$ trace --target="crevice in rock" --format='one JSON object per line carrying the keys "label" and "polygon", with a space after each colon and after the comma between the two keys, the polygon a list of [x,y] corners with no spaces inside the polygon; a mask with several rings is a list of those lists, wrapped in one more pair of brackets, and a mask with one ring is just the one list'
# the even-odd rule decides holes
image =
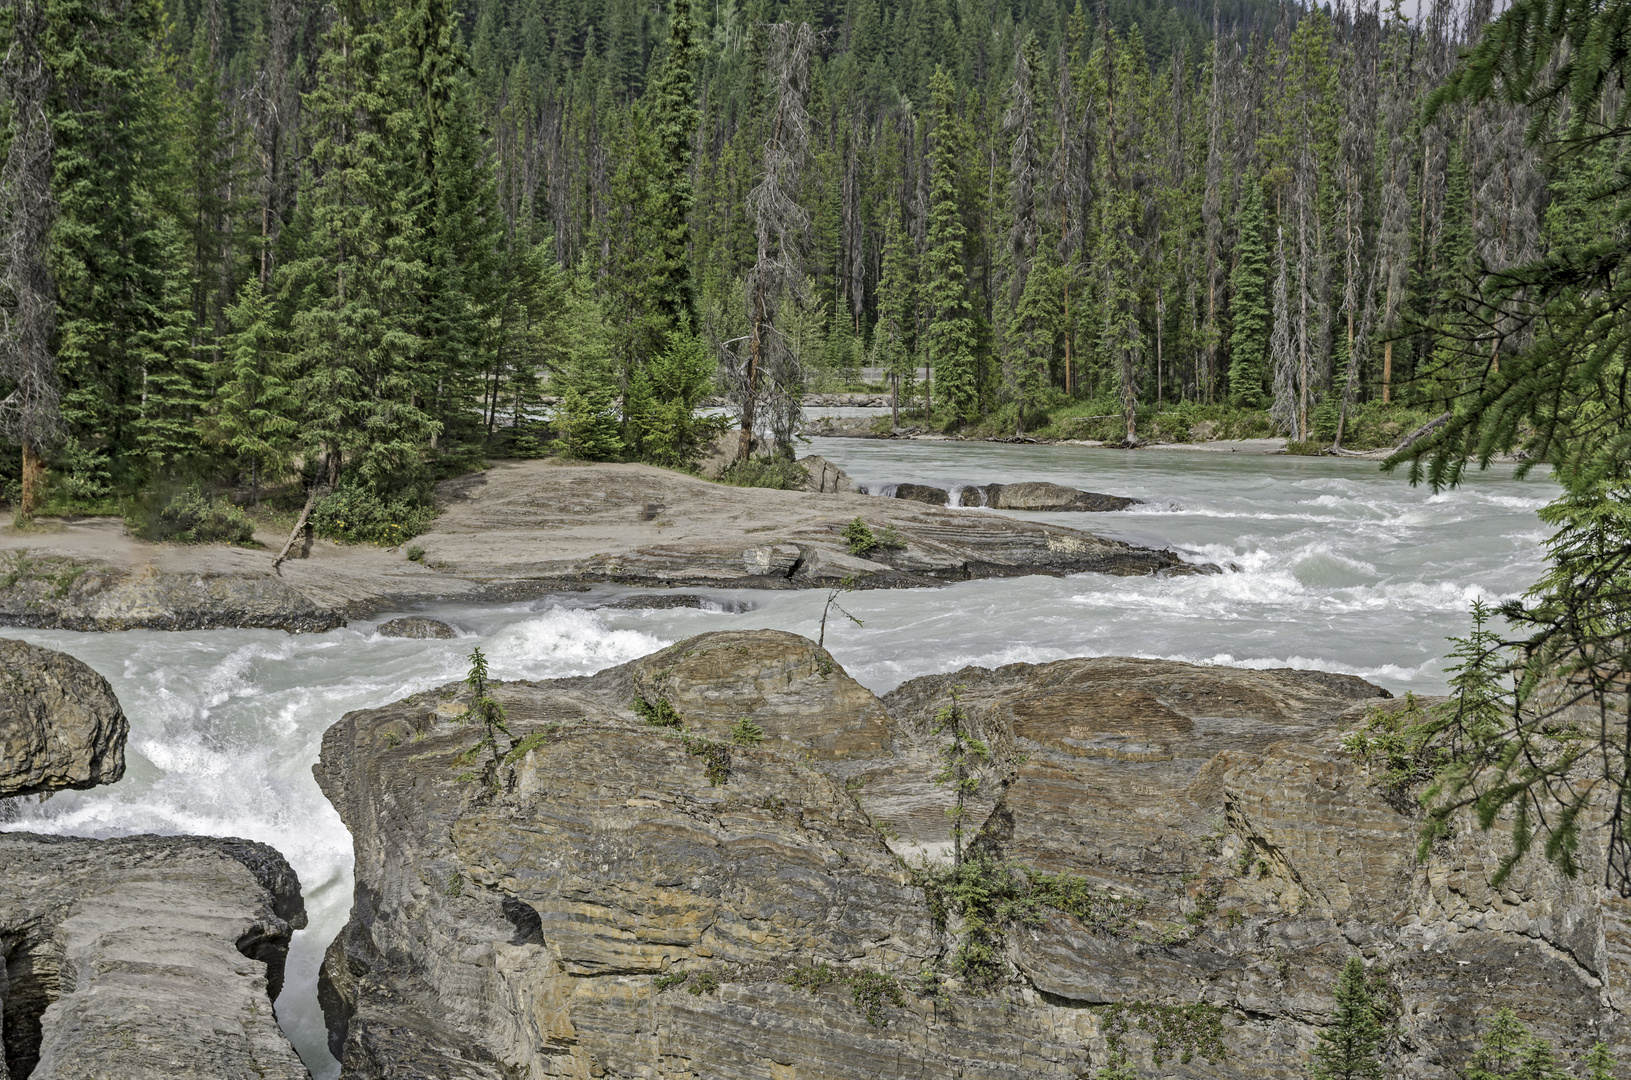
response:
{"label": "crevice in rock", "polygon": [[0,983],[0,1043],[4,1050],[5,1065],[11,1080],[27,1080],[38,1063],[42,1040],[42,1017],[47,1007],[58,995],[57,965],[44,963],[33,951],[17,944],[0,941],[0,961],[4,964],[3,979]]}
{"label": "crevice in rock", "polygon": [[544,941],[540,914],[529,904],[513,896],[505,896],[501,904],[504,916],[516,930],[511,940],[512,945],[543,945]]}

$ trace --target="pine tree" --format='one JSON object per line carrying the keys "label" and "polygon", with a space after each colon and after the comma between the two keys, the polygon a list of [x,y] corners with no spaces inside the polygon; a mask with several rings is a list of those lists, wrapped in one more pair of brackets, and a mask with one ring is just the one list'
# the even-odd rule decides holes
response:
{"label": "pine tree", "polygon": [[221,372],[219,376],[214,423],[224,448],[249,479],[252,503],[257,501],[261,481],[279,474],[286,467],[298,426],[294,418],[297,411],[285,355],[281,350],[272,307],[257,278],[251,277],[240,290],[236,303],[224,312],[229,329],[222,343]]}
{"label": "pine tree", "polygon": [[978,416],[979,392],[976,369],[976,331],[964,260],[967,232],[962,216],[959,193],[962,144],[954,85],[943,69],[937,68],[930,82],[933,132],[931,136],[929,221],[922,290],[926,316],[924,339],[927,362],[953,422],[970,422]]}
{"label": "pine tree", "polygon": [[1325,1027],[1320,1030],[1310,1073],[1312,1080],[1379,1080],[1385,1074],[1378,1056],[1384,1031],[1370,989],[1368,976],[1363,961],[1357,957],[1350,957],[1340,973],[1334,991],[1336,1007]]}
{"label": "pine tree", "polygon": [[695,292],[692,277],[692,240],[689,216],[695,203],[692,173],[693,143],[700,121],[696,98],[696,77],[699,58],[691,0],[673,0],[666,57],[651,90],[650,118],[655,148],[651,213],[656,245],[645,253],[654,279],[653,293],[666,322],[665,333],[695,319]]}
{"label": "pine tree", "polygon": [[1515,1080],[1522,1075],[1523,1065],[1533,1039],[1529,1030],[1509,1008],[1501,1007],[1490,1020],[1477,1049],[1468,1061],[1464,1074],[1467,1080]]}
{"label": "pine tree", "polygon": [[420,235],[406,194],[418,191],[411,148],[403,145],[400,136],[410,129],[399,53],[393,53],[388,26],[369,7],[356,1],[340,5],[319,60],[317,86],[305,99],[314,139],[302,192],[301,251],[281,268],[280,287],[297,307],[292,320],[292,347],[302,371],[298,391],[305,408],[301,441],[326,457],[329,482],[347,481],[379,493],[422,492],[426,477],[423,456],[439,426],[426,410],[418,363],[422,345],[413,298],[420,296],[427,271],[420,258]]}
{"label": "pine tree", "polygon": [[882,273],[877,290],[877,322],[873,331],[872,364],[885,370],[891,386],[892,428],[898,428],[901,404],[912,400],[916,371],[916,293],[913,269],[914,253],[897,203],[893,208],[888,223],[882,254]]}
{"label": "pine tree", "polygon": [[1583,1061],[1587,1071],[1583,1080],[1615,1080],[1615,1069],[1616,1063],[1606,1044],[1598,1040],[1592,1047]]}
{"label": "pine tree", "polygon": [[1235,265],[1230,275],[1231,315],[1229,385],[1231,403],[1244,408],[1258,408],[1262,400],[1265,361],[1269,347],[1272,322],[1267,253],[1263,234],[1266,227],[1261,189],[1257,183],[1249,182],[1238,218],[1239,237]]}

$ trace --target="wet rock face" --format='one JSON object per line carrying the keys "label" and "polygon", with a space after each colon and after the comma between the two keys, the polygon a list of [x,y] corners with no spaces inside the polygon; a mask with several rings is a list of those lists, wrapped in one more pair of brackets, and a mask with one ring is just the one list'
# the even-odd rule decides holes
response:
{"label": "wet rock face", "polygon": [[946,489],[934,486],[912,483],[901,483],[896,486],[894,497],[935,506],[946,506],[950,497]]}
{"label": "wet rock face", "polygon": [[231,627],[283,629],[292,632],[320,632],[345,625],[340,614],[320,607],[273,575],[201,572],[183,573],[147,567],[130,572],[100,564],[43,556],[23,556],[20,571],[0,576],[0,626],[99,631],[138,629],[192,630]]}
{"label": "wet rock face", "polygon": [[413,639],[451,639],[457,636],[456,631],[446,623],[426,617],[418,616],[411,616],[390,620],[379,625],[376,632],[382,636]]}
{"label": "wet rock face", "polygon": [[66,654],[14,640],[0,638],[0,797],[36,794],[67,788],[86,788],[118,781],[123,776],[128,723],[108,682],[82,662]]}
{"label": "wet rock face", "polygon": [[[1343,961],[1362,953],[1396,1000],[1389,1054],[1394,1074],[1449,1080],[1471,1052],[1478,1019],[1504,1003],[1571,1053],[1600,1037],[1625,1050],[1626,909],[1597,895],[1588,865],[1577,883],[1532,865],[1498,893],[1488,887],[1502,838],[1471,831],[1419,866],[1412,857],[1418,820],[1397,811],[1339,745],[1339,735],[1387,700],[1382,689],[1350,676],[1103,658],[963,671],[910,681],[880,700],[853,682],[823,649],[787,633],[709,633],[595,676],[498,687],[518,746],[487,780],[466,778],[472,731],[447,722],[467,692],[457,684],[345,718],[326,734],[317,777],[356,837],[356,908],[324,963],[323,1001],[346,1076],[853,1078],[881,1076],[1082,1077],[1108,1063],[1117,1017],[1144,1016],[1119,1036],[1141,1074],[1154,1069],[1155,1035],[1178,1008],[1201,1004],[1212,1035],[1168,1051],[1156,1074],[1173,1077],[1300,1079]],[[948,842],[948,792],[933,782],[944,738],[933,730],[955,687],[964,723],[992,752],[968,806],[977,849],[995,862],[1072,876],[1084,899],[1069,912],[1043,904],[1031,921],[995,919],[1002,980],[983,992],[958,976],[959,922],[911,867]],[[760,736],[732,741],[745,715]]]}
{"label": "wet rock face", "polygon": [[963,489],[960,495],[960,506],[981,506],[999,509],[1047,512],[1109,512],[1123,510],[1141,501],[1136,499],[1080,490],[1052,483],[1032,481],[1009,484],[993,484]]}
{"label": "wet rock face", "polygon": [[0,832],[0,1012],[5,1050],[3,1075],[34,1080],[167,1080],[178,1076],[307,1080],[309,1075],[276,1023],[273,1013],[290,936],[307,923],[297,880],[282,857],[269,847],[244,840],[143,836],[104,841]]}

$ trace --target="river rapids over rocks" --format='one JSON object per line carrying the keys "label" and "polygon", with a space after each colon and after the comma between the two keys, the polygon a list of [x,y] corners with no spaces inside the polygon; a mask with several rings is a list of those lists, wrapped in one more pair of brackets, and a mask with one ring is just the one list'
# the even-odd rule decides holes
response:
{"label": "river rapids over rocks", "polygon": [[[1462,490],[1434,494],[1360,462],[1171,451],[1117,452],[1066,446],[1018,446],[931,441],[815,439],[809,447],[876,492],[904,481],[945,487],[1041,480],[1143,500],[1121,513],[1027,515],[1137,544],[1174,548],[1187,560],[1226,568],[1214,575],[1028,577],[850,594],[839,601],[862,625],[834,616],[827,621],[826,647],[862,685],[881,694],[916,676],[960,668],[1103,654],[1259,668],[1313,668],[1359,675],[1394,692],[1444,692],[1447,637],[1466,632],[1471,601],[1516,598],[1539,577],[1547,531],[1535,514],[1557,490],[1545,479],[1516,480],[1505,465],[1474,476]],[[10,636],[69,652],[109,679],[130,721],[126,777],[116,786],[9,804],[13,828],[102,837],[149,832],[238,836],[271,844],[286,855],[303,884],[311,925],[295,936],[277,1016],[316,1078],[336,1077],[314,991],[323,951],[347,918],[352,893],[350,836],[311,778],[323,734],[344,712],[375,707],[464,676],[471,648],[482,647],[498,680],[589,674],[708,630],[775,628],[815,637],[825,595],[819,591],[698,593],[698,600],[645,607],[637,590],[605,587],[504,606],[445,605],[418,611],[455,627],[454,639],[404,640],[375,632],[395,611],[329,633],[293,636],[269,629],[83,634],[61,631],[7,631]]]}

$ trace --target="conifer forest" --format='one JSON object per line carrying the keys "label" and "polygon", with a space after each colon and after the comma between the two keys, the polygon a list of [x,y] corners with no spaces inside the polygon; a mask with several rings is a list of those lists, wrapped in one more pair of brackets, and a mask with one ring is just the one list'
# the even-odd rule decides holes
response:
{"label": "conifer forest", "polygon": [[[1073,413],[1130,442],[1165,415],[1248,413],[1295,441],[1337,447],[1365,409],[1398,408],[1436,417],[1533,333],[1487,296],[1492,274],[1622,230],[1595,188],[1624,158],[1616,138],[1564,159],[1545,156],[1528,111],[1490,94],[1423,107],[1492,18],[1490,3],[1303,8],[1284,4],[1050,0],[670,0],[13,0],[5,7],[3,231],[7,349],[0,371],[0,478],[13,502],[100,506],[201,486],[253,502],[268,487],[322,488],[319,528],[356,539],[416,528],[434,481],[485,457],[549,453],[684,465],[727,423],[755,432],[757,448],[789,444],[805,389],[879,382],[918,424],[1012,437]],[[723,397],[729,419],[697,413]],[[1572,123],[1564,107],[1533,123]]]}

